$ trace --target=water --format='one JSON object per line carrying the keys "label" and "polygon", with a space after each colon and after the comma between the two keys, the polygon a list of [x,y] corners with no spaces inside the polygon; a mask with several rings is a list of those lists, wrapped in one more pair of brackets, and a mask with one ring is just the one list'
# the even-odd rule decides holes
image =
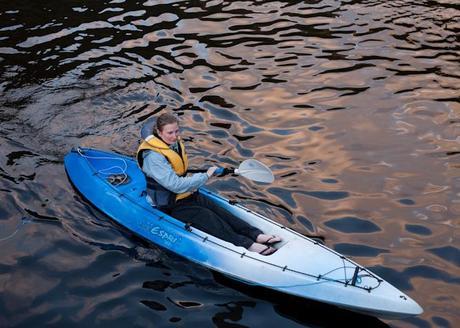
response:
{"label": "water", "polygon": [[[459,227],[460,205],[459,4],[452,0],[412,1],[123,1],[0,1],[0,177],[0,287],[0,326],[189,326],[248,327],[282,325],[287,326],[333,327],[345,322],[360,326],[455,327],[460,321]],[[181,115],[184,137],[195,168],[213,164],[234,165],[250,156],[261,160],[273,170],[277,179],[270,186],[233,178],[212,181],[210,187],[304,234],[320,234],[326,237],[326,244],[374,270],[419,302],[426,312],[419,317],[396,321],[378,320],[238,285],[130,235],[84,201],[69,184],[63,168],[63,156],[74,146],[83,145],[134,155],[143,120],[170,107]]]}

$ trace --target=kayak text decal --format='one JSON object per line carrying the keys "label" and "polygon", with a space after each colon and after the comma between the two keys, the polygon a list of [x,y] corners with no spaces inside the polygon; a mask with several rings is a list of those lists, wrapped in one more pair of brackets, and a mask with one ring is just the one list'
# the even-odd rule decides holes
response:
{"label": "kayak text decal", "polygon": [[153,235],[157,236],[172,243],[176,243],[178,241],[178,237],[177,237],[173,234],[166,231],[162,229],[158,226],[154,226],[150,231]]}

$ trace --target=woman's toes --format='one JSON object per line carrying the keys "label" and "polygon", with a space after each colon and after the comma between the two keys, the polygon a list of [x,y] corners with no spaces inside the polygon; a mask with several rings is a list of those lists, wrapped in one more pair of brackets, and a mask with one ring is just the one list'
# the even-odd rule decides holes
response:
{"label": "woman's toes", "polygon": [[269,245],[277,243],[283,240],[279,237],[279,236],[263,234],[261,234],[257,236],[256,242],[258,243],[265,244]]}
{"label": "woman's toes", "polygon": [[275,251],[276,253],[276,249],[270,246],[258,243],[254,243],[247,249],[250,251],[258,253],[262,255],[269,255],[274,253]]}

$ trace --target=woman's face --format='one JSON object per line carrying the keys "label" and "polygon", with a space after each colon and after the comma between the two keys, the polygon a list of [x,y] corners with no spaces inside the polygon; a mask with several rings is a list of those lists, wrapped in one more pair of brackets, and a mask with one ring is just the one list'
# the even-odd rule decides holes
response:
{"label": "woman's face", "polygon": [[162,131],[158,131],[158,135],[166,144],[170,145],[176,142],[179,136],[179,127],[177,123],[170,123],[172,124],[168,124],[164,125]]}

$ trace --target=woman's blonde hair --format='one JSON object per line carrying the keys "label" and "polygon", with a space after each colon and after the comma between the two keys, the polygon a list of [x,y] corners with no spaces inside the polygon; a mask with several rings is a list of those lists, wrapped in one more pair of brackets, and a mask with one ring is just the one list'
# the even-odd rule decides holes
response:
{"label": "woman's blonde hair", "polygon": [[176,123],[178,124],[179,122],[177,116],[171,113],[167,112],[158,116],[157,120],[156,121],[156,130],[162,132],[163,129],[165,125]]}

